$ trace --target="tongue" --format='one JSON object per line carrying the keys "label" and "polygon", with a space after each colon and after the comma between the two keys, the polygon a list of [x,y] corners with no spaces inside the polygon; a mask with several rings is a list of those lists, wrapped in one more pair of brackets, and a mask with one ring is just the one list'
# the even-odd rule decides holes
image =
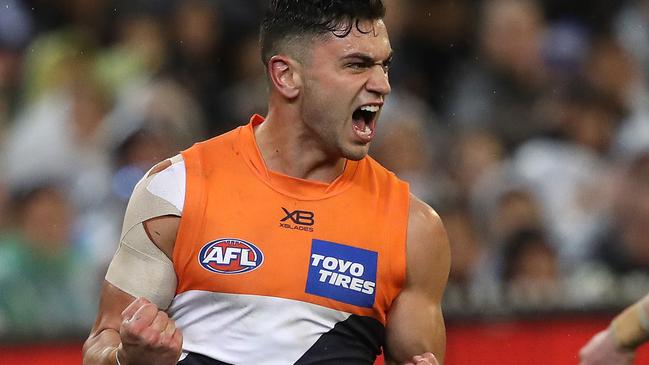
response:
{"label": "tongue", "polygon": [[362,128],[361,128],[356,125],[354,125],[354,129],[358,136],[359,136],[364,139],[369,139],[371,136],[372,132],[370,128],[364,123],[362,124],[364,124]]}
{"label": "tongue", "polygon": [[360,117],[356,118],[353,118],[353,124],[355,128],[362,130],[366,129],[367,125],[364,118]]}
{"label": "tongue", "polygon": [[354,113],[353,124],[353,128],[357,135],[363,139],[368,139],[371,137],[372,131],[371,129],[365,120],[360,113],[358,114]]}

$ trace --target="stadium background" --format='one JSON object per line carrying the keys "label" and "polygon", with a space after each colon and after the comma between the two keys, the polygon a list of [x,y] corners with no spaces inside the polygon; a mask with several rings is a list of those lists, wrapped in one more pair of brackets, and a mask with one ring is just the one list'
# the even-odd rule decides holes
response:
{"label": "stadium background", "polygon": [[[409,182],[414,192],[431,204],[443,217],[450,237],[453,257],[451,275],[444,305],[448,327],[447,364],[576,364],[576,350],[620,309],[649,292],[649,0],[608,1],[604,0],[387,0],[387,22],[396,56],[390,74],[393,92],[384,111],[372,155]],[[188,0],[0,0],[0,360],[0,364],[80,364],[80,347],[96,312],[98,287],[117,243],[124,208],[133,185],[152,164],[198,141],[246,122],[251,113],[265,112],[265,82],[257,48],[257,25],[266,1]]]}

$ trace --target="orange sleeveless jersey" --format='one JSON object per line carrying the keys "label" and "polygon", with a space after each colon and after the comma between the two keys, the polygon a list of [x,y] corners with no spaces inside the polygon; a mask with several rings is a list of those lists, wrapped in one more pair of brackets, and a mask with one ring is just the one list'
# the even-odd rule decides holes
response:
{"label": "orange sleeveless jersey", "polygon": [[348,161],[342,175],[331,184],[303,180],[275,173],[266,168],[255,141],[253,128],[264,121],[262,117],[254,116],[248,125],[194,146],[182,153],[186,168],[186,198],[173,256],[178,283],[176,296],[169,310],[184,334],[183,364],[357,364],[371,364],[380,352],[387,311],[405,283],[405,247],[408,216],[409,193],[407,185],[369,157],[357,161]]}

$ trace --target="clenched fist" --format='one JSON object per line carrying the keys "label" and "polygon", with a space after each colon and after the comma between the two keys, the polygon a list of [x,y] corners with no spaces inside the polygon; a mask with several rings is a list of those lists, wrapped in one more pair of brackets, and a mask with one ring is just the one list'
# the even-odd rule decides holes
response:
{"label": "clenched fist", "polygon": [[148,365],[152,364],[163,365],[175,365],[180,357],[182,345],[182,333],[175,327],[175,322],[148,300],[143,298],[138,298],[129,305],[122,313],[122,321],[120,329],[121,344],[117,352],[117,356],[121,365]]}

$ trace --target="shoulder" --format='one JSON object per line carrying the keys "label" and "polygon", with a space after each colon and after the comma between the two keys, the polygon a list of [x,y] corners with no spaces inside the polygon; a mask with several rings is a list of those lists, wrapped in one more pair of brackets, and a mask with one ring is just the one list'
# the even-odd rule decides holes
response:
{"label": "shoulder", "polygon": [[145,185],[146,190],[157,197],[169,202],[181,212],[183,211],[186,186],[186,169],[184,160],[182,155],[177,155],[169,159],[163,161],[154,166],[144,177]]}
{"label": "shoulder", "polygon": [[180,220],[183,213],[185,202],[185,171],[182,157],[178,155],[159,163],[150,169],[135,187],[128,204],[125,214],[121,238],[129,241],[131,245],[148,247],[150,240],[168,257],[172,257],[173,248]]}
{"label": "shoulder", "polygon": [[126,211],[122,233],[122,238],[140,223],[147,223],[153,219],[170,216],[178,217],[182,216],[185,203],[185,170],[182,157],[178,155],[158,163],[147,172],[135,187],[131,195]]}
{"label": "shoulder", "polygon": [[156,176],[156,175],[171,176],[175,175],[184,174],[185,164],[184,158],[182,154],[178,154],[170,158],[164,160],[160,162],[155,165],[145,174],[144,179]]}
{"label": "shoulder", "polygon": [[406,251],[407,262],[406,267],[407,282],[408,286],[421,284],[439,293],[445,285],[450,268],[450,247],[446,231],[439,215],[427,204],[410,193],[410,204],[409,209]]}
{"label": "shoulder", "polygon": [[409,202],[409,210],[408,221],[409,233],[426,236],[436,236],[434,235],[447,236],[441,219],[437,212],[425,202],[410,193]]}
{"label": "shoulder", "polygon": [[192,158],[199,157],[202,155],[209,155],[215,152],[225,152],[232,149],[234,145],[238,144],[241,138],[241,135],[247,133],[245,129],[250,128],[249,125],[242,125],[226,132],[197,142],[185,150],[181,154],[186,158]]}

